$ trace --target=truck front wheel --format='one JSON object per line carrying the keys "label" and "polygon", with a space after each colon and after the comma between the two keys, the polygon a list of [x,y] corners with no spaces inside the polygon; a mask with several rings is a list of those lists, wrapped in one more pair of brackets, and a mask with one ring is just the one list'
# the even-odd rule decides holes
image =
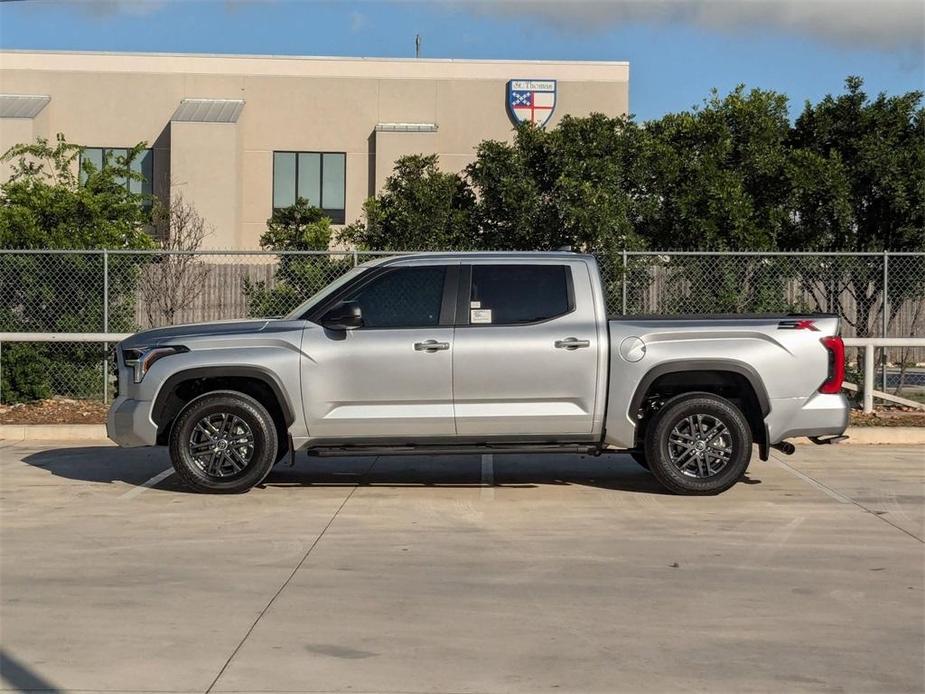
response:
{"label": "truck front wheel", "polygon": [[277,431],[272,417],[264,406],[255,399],[242,393],[231,391],[219,391],[204,395],[190,402],[179,414],[172,428],[169,441],[169,451],[174,468],[181,479],[196,491],[218,493],[238,493],[246,491],[263,480],[276,461],[278,445]]}
{"label": "truck front wheel", "polygon": [[708,495],[721,493],[734,485],[746,471],[751,456],[752,436],[745,416],[733,403],[716,395],[698,392],[678,396],[667,402],[656,414],[646,431],[645,444],[646,459],[652,472],[663,486],[675,493],[685,495]]}

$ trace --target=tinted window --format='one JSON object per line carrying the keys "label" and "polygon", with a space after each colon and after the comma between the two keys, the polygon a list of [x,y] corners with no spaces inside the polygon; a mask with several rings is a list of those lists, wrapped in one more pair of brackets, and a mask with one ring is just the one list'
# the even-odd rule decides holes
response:
{"label": "tinted window", "polygon": [[[299,171],[297,195],[307,200],[312,206],[321,207],[321,153],[299,153],[298,158],[298,167]],[[276,155],[281,157],[286,155]]]}
{"label": "tinted window", "polygon": [[416,267],[391,270],[346,296],[345,300],[358,302],[362,311],[364,326],[376,328],[399,327],[425,327],[438,325],[442,303],[445,271],[445,267]]}
{"label": "tinted window", "polygon": [[[154,153],[152,149],[142,149],[131,163],[130,167],[132,171],[141,175],[144,180],[136,180],[125,178],[116,179],[116,182],[128,188],[130,192],[143,195],[148,198],[142,203],[146,206],[151,204],[150,197],[153,193],[153,167]],[[89,147],[83,149],[80,155],[80,170],[79,174],[81,184],[86,183],[87,175],[83,168],[84,162],[89,162],[97,171],[108,163],[113,164],[118,164],[120,158],[125,158],[128,153],[128,148],[95,148]]]}
{"label": "tinted window", "polygon": [[470,303],[470,324],[513,324],[535,322],[555,317],[566,313],[571,309],[569,299],[568,268],[564,266],[545,265],[473,265]]}
{"label": "tinted window", "polygon": [[321,209],[331,218],[334,223],[341,224],[345,222],[345,153],[298,152],[274,152],[273,177],[273,209],[283,208],[295,204],[297,197],[303,198],[310,204]]}
{"label": "tinted window", "polygon": [[321,169],[323,173],[321,199],[321,208],[326,209],[332,209],[343,210],[345,197],[345,154],[325,153],[323,156]]}
{"label": "tinted window", "polygon": [[131,192],[148,196],[153,195],[153,150],[149,149],[145,149],[140,152],[138,156],[132,162],[130,167],[132,171],[141,175],[144,180],[129,180],[129,188]]}
{"label": "tinted window", "polygon": [[281,208],[288,207],[294,204],[296,200],[296,155],[292,153],[274,153],[273,189],[273,208]]}

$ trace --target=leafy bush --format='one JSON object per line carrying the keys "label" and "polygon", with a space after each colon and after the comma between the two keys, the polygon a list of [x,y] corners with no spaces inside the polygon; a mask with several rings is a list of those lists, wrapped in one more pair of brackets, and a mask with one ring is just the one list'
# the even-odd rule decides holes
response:
{"label": "leafy bush", "polygon": [[49,398],[52,393],[47,375],[52,365],[46,354],[47,350],[44,346],[37,347],[26,344],[4,345],[2,352],[2,370],[0,370],[0,385],[4,402],[24,402]]}
{"label": "leafy bush", "polygon": [[[2,156],[3,161],[13,162],[12,177],[0,186],[0,248],[25,250],[150,248],[154,245],[146,230],[152,212],[143,195],[131,193],[125,182],[140,177],[130,166],[144,147],[143,142],[122,157],[108,159],[99,170],[85,161],[79,177],[76,163],[82,148],[59,136],[54,146],[41,137],[35,143],[15,145]],[[22,332],[90,332],[103,330],[104,263],[101,254],[8,253],[0,255],[0,330]],[[80,396],[100,396],[102,387],[102,352],[96,345],[55,347],[24,345],[4,349],[2,362],[3,400],[9,402],[43,398],[60,391]],[[140,261],[139,256],[112,255],[109,259],[109,331],[128,332],[133,328],[133,299]]]}

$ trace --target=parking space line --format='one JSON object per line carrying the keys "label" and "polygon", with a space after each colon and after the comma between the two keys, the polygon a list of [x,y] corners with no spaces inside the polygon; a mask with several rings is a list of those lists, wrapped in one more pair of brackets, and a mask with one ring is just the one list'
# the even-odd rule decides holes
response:
{"label": "parking space line", "polygon": [[[357,492],[360,486],[353,486],[333,514],[328,522],[308,548],[304,555],[282,584],[265,605],[223,665],[207,689],[205,694],[210,694],[244,644],[253,632],[257,625],[279,597],[308,559],[310,555],[319,543],[352,496]],[[366,474],[370,472],[378,460],[378,456],[369,467]]]}
{"label": "parking space line", "polygon": [[481,457],[481,479],[480,500],[494,500],[494,479],[493,454],[483,454]]}
{"label": "parking space line", "polygon": [[819,482],[802,472],[794,468],[782,460],[772,454],[771,459],[777,467],[782,468],[839,502],[842,503],[855,504],[853,500],[837,491]]}
{"label": "parking space line", "polygon": [[135,487],[121,495],[120,498],[125,499],[131,499],[141,494],[174,474],[175,470],[171,467],[159,473],[140,485]]}
{"label": "parking space line", "polygon": [[839,502],[853,505],[870,515],[902,532],[920,543],[925,544],[924,540],[908,530],[894,523],[883,515],[865,506],[856,500],[841,493],[812,478],[808,475],[794,468],[784,461],[772,454],[770,460],[774,465],[789,472]]}

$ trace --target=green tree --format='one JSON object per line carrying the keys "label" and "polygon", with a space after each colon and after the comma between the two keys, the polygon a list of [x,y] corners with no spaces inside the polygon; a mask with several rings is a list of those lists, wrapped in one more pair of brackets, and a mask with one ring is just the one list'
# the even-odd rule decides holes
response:
{"label": "green tree", "polygon": [[[865,94],[861,77],[848,77],[843,95],[827,96],[817,104],[806,103],[790,134],[791,160],[786,179],[790,185],[791,213],[779,246],[784,250],[853,251],[925,251],[925,111],[920,90],[890,97],[882,93],[872,100]],[[841,308],[842,297],[850,294],[857,308],[853,321],[859,336],[875,334],[882,315],[882,289],[883,259],[879,257],[838,259],[823,267],[809,260],[800,268],[805,282],[813,286],[826,285],[829,310]],[[889,293],[892,319],[905,300],[925,297],[925,260],[920,257],[896,258],[891,271]]]}
{"label": "green tree", "polygon": [[[788,214],[788,189],[784,175],[788,161],[787,138],[790,129],[786,96],[782,94],[740,86],[724,97],[714,91],[701,108],[665,116],[645,124],[646,141],[641,150],[643,183],[640,187],[637,227],[652,248],[678,250],[774,250]],[[749,261],[739,257],[671,256],[655,270],[665,281],[658,310],[692,312],[781,310],[787,308],[785,286],[788,279],[785,261]]]}
{"label": "green tree", "polygon": [[652,246],[661,249],[694,250],[773,250],[786,212],[787,191],[782,176],[787,160],[786,142],[789,130],[787,99],[783,94],[755,89],[747,92],[742,85],[722,98],[715,91],[700,109],[670,114],[646,124],[647,145],[643,150],[647,180],[643,192],[648,202],[638,222]]}
{"label": "green tree", "polygon": [[472,191],[460,175],[441,171],[438,167],[438,155],[411,155],[400,158],[396,163],[393,174],[387,179],[383,190],[378,196],[368,199],[364,205],[364,219],[345,228],[340,237],[362,249],[398,251],[417,250],[460,250],[480,248],[480,241],[474,213],[475,201]]}
{"label": "green tree", "polygon": [[11,177],[0,186],[0,247],[10,249],[91,249],[148,248],[153,245],[146,228],[151,222],[151,208],[144,196],[131,192],[125,182],[142,178],[130,165],[147,145],[140,143],[124,156],[109,156],[100,170],[85,160],[78,178],[76,164],[82,148],[66,141],[60,133],[54,146],[42,137],[33,143],[16,145],[3,154],[0,160],[13,163]]}
{"label": "green tree", "polygon": [[545,133],[529,126],[524,126],[517,129],[513,143],[488,140],[478,146],[476,160],[466,170],[467,178],[479,194],[473,215],[481,232],[478,236],[480,248],[499,250],[549,248],[556,240],[549,235],[551,225],[545,223],[549,198],[536,178],[535,164],[545,159]]}
{"label": "green tree", "polygon": [[477,199],[476,216],[483,246],[496,249],[545,250],[567,246],[604,253],[642,246],[635,231],[636,207],[641,173],[638,165],[645,135],[630,119],[593,114],[584,118],[565,116],[556,129],[546,131],[525,123],[517,127],[512,143],[485,141],[478,147],[476,160],[465,171]]}
{"label": "green tree", "polygon": [[[350,258],[332,258],[327,255],[302,254],[281,254],[272,286],[262,281],[253,282],[245,279],[245,294],[248,300],[248,313],[254,317],[263,317],[285,315],[353,265]],[[295,204],[289,207],[274,210],[272,217],[267,220],[267,230],[261,237],[260,244],[263,249],[277,251],[328,251],[332,237],[331,220],[318,208],[312,206],[303,198],[298,198]]]}
{"label": "green tree", "polygon": [[[42,138],[10,148],[0,159],[11,164],[12,174],[0,187],[0,248],[25,250],[127,248],[150,248],[153,244],[146,230],[150,220],[150,206],[142,196],[130,192],[125,182],[138,177],[130,165],[144,146],[143,142],[118,159],[110,157],[99,171],[86,161],[79,175],[76,164],[82,149],[59,135],[54,145]],[[13,331],[85,332],[103,330],[103,260],[99,254],[3,254],[0,258],[0,330]],[[53,392],[52,377],[60,390],[76,394],[100,396],[101,354],[94,346],[55,346],[18,345],[5,348],[2,372],[4,401],[44,398]],[[112,255],[109,268],[109,331],[130,331],[133,326],[134,292],[140,258]]]}
{"label": "green tree", "polygon": [[[791,146],[805,157],[810,153],[818,157],[816,166],[829,180],[803,181],[802,192],[815,191],[819,197],[801,199],[795,210],[798,214],[782,247],[798,247],[816,250],[862,251],[917,251],[925,249],[925,110],[922,105],[923,92],[915,91],[892,97],[881,93],[872,101],[864,91],[861,77],[849,77],[845,83],[846,92],[838,96],[829,95],[816,105],[807,103],[795,124],[790,138]],[[815,224],[830,217],[837,222],[821,233]],[[821,194],[835,180],[835,189],[826,196]]]}

